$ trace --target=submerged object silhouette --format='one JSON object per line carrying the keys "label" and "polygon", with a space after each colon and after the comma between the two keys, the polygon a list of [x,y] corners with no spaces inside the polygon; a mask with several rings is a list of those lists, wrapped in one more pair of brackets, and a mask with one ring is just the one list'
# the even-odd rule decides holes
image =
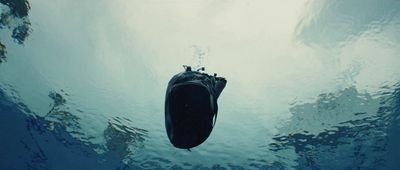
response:
{"label": "submerged object silhouette", "polygon": [[227,81],[224,77],[219,77],[215,74],[212,76],[198,71],[200,70],[204,71],[204,67],[196,71],[192,71],[191,66],[184,66],[185,70],[184,72],[179,73],[172,77],[168,84],[166,93],[165,110],[165,121],[167,134],[170,141],[177,148],[187,149],[198,146],[206,140],[210,134],[216,122],[218,107],[217,100],[222,91],[225,87]]}

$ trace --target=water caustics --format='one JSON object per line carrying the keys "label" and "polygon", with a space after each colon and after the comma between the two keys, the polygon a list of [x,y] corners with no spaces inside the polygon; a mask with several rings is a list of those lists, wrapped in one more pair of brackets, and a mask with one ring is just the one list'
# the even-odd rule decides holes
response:
{"label": "water caustics", "polygon": [[[399,167],[400,147],[400,77],[400,2],[396,0],[352,0],[324,1],[311,0],[270,2],[266,1],[121,1],[90,0],[86,1],[0,0],[0,169],[395,169]],[[169,141],[165,131],[164,108],[166,86],[171,76],[180,71],[183,64],[195,66],[203,66],[211,73],[222,75],[229,81],[218,102],[218,120],[211,134],[205,142],[190,151],[173,147]]]}

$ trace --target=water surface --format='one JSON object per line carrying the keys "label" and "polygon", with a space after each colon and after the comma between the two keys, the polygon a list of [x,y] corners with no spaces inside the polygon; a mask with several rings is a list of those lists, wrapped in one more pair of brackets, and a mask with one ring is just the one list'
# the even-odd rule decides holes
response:
{"label": "water surface", "polygon": [[[397,160],[400,156],[399,140],[400,76],[400,2],[395,0],[282,1],[278,2],[256,1],[111,1],[102,0],[75,2],[63,0],[50,1],[38,0],[25,0],[13,1],[1,0],[0,49],[0,169],[358,169],[399,169],[400,165]],[[184,64],[195,66],[205,66],[207,72],[226,77],[228,84],[219,99],[219,114],[216,126],[207,141],[190,151],[175,148],[169,143],[164,127],[164,99],[167,82],[175,74],[181,71]]]}

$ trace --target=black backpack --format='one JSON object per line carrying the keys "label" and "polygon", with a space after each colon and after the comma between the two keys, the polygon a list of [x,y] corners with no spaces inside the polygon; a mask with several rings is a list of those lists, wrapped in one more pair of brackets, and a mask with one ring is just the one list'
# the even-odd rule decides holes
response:
{"label": "black backpack", "polygon": [[179,73],[172,77],[168,84],[165,103],[165,118],[166,130],[170,141],[176,148],[188,149],[199,145],[207,139],[211,132],[215,124],[218,109],[217,100],[225,86],[227,81],[221,77],[217,77],[215,73],[213,76],[197,71],[192,71],[190,66],[184,66],[186,71]]}

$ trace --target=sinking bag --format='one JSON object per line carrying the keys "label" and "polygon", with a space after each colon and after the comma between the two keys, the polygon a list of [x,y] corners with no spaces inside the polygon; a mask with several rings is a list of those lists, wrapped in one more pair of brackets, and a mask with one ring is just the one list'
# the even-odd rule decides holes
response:
{"label": "sinking bag", "polygon": [[215,124],[218,109],[217,100],[227,82],[225,78],[216,76],[216,73],[212,76],[198,71],[192,71],[190,66],[185,66],[185,71],[177,74],[169,81],[166,93],[165,108],[165,122],[167,134],[170,141],[177,148],[187,149],[198,146],[206,140],[210,134]]}

